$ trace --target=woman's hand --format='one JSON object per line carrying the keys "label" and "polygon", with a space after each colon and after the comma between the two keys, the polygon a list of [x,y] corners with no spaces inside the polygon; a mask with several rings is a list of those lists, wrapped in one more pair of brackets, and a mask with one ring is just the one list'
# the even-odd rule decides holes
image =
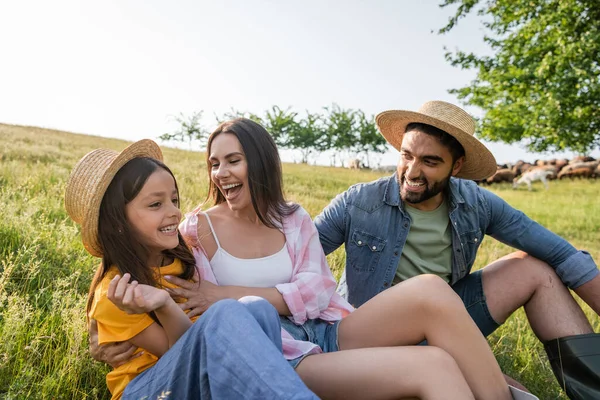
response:
{"label": "woman's hand", "polygon": [[127,341],[123,342],[114,342],[101,345],[98,344],[98,330],[96,320],[90,320],[89,333],[89,350],[92,357],[94,360],[110,365],[113,369],[118,367],[143,354],[143,351],[136,354],[132,354],[139,348]]}
{"label": "woman's hand", "polygon": [[226,298],[225,294],[220,287],[206,280],[199,281],[198,276],[195,274],[192,282],[173,276],[165,276],[166,280],[178,286],[177,288],[167,288],[168,293],[174,298],[183,298],[188,300],[178,305],[185,311],[189,309],[188,317],[192,317],[200,315],[204,312],[213,304],[219,300]]}
{"label": "woman's hand", "polygon": [[107,298],[123,311],[129,314],[138,314],[147,313],[156,310],[171,301],[168,293],[164,290],[160,289],[144,284],[140,284],[136,281],[129,283],[130,274],[126,273],[121,278],[118,274],[110,281],[107,293]]}

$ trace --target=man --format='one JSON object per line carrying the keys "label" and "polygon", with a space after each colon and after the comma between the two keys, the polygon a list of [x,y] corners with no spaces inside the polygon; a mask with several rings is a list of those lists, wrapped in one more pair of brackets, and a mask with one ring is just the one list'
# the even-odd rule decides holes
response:
{"label": "man", "polygon": [[[600,344],[583,312],[566,287],[573,289],[596,313],[600,313],[600,279],[597,267],[588,252],[577,250],[562,238],[549,231],[492,193],[479,187],[472,181],[486,178],[496,172],[496,161],[487,148],[474,137],[475,123],[471,116],[455,105],[433,100],[423,105],[418,112],[404,111],[385,111],[376,117],[377,126],[388,142],[401,153],[395,175],[372,182],[355,185],[335,198],[315,220],[324,252],[328,254],[345,244],[346,266],[338,290],[353,306],[358,307],[377,294],[398,282],[423,273],[432,273],[444,278],[457,292],[484,335],[489,335],[517,309],[523,305],[535,335],[545,344],[558,379],[571,398],[600,398],[599,357]],[[480,271],[470,272],[484,235],[488,235],[519,250],[492,263]],[[590,370],[589,358],[583,362],[575,353],[568,363],[555,354],[558,350],[568,351],[571,343],[582,343],[591,340],[598,369]]]}

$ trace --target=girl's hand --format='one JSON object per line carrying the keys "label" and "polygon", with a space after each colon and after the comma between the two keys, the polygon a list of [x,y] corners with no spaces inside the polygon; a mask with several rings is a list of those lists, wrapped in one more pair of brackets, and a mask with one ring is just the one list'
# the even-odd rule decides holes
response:
{"label": "girl's hand", "polygon": [[140,284],[136,281],[129,283],[130,274],[126,273],[121,278],[118,274],[112,279],[109,285],[107,295],[108,299],[114,303],[121,310],[129,314],[140,314],[150,312],[164,306],[167,302],[172,301],[168,293],[164,290],[153,287],[148,285]]}

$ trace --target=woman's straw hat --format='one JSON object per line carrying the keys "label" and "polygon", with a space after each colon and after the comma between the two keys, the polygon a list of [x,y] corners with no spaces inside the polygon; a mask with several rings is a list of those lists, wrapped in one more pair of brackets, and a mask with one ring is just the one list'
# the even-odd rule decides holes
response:
{"label": "woman's straw hat", "polygon": [[134,143],[119,153],[115,151],[106,149],[96,149],[85,155],[75,166],[68,180],[65,195],[65,207],[70,217],[77,223],[81,225],[81,231],[82,241],[86,250],[93,256],[102,257],[103,251],[98,238],[99,209],[104,195],[109,185],[118,171],[128,162],[132,159],[146,157],[162,161],[163,157],[159,147],[153,140],[145,139]]}
{"label": "woman's straw hat", "polygon": [[422,123],[434,126],[446,132],[458,140],[465,150],[465,162],[456,177],[467,179],[479,180],[484,179],[494,174],[497,169],[496,160],[490,151],[474,136],[475,128],[475,121],[466,111],[452,104],[441,101],[431,101],[422,105],[417,112],[402,110],[396,110],[384,111],[376,116],[376,123],[380,132],[393,147],[400,151],[402,140],[408,124],[413,123]]}

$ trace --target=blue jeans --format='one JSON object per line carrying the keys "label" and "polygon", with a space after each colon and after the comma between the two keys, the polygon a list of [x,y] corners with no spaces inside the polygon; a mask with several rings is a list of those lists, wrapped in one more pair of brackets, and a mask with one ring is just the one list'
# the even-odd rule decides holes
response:
{"label": "blue jeans", "polygon": [[482,270],[478,270],[471,273],[457,282],[452,287],[456,293],[460,296],[467,310],[471,317],[477,325],[484,336],[488,336],[496,330],[500,326],[492,317],[488,308],[485,295],[483,291],[482,280]]}
{"label": "blue jeans", "polygon": [[319,399],[305,385],[283,357],[279,316],[274,307],[264,299],[256,297],[247,297],[237,301],[230,299],[220,301],[211,306],[155,365],[142,373],[129,383],[124,392],[122,399],[203,399]]}
{"label": "blue jeans", "polygon": [[[303,325],[297,325],[286,317],[281,316],[280,319],[282,327],[296,340],[308,341],[319,346],[324,353],[335,352],[339,350],[338,341],[338,329],[340,321],[329,322],[319,319],[315,319],[307,320]],[[288,360],[289,364],[295,369],[298,365],[307,355],[303,355],[295,359]]]}

